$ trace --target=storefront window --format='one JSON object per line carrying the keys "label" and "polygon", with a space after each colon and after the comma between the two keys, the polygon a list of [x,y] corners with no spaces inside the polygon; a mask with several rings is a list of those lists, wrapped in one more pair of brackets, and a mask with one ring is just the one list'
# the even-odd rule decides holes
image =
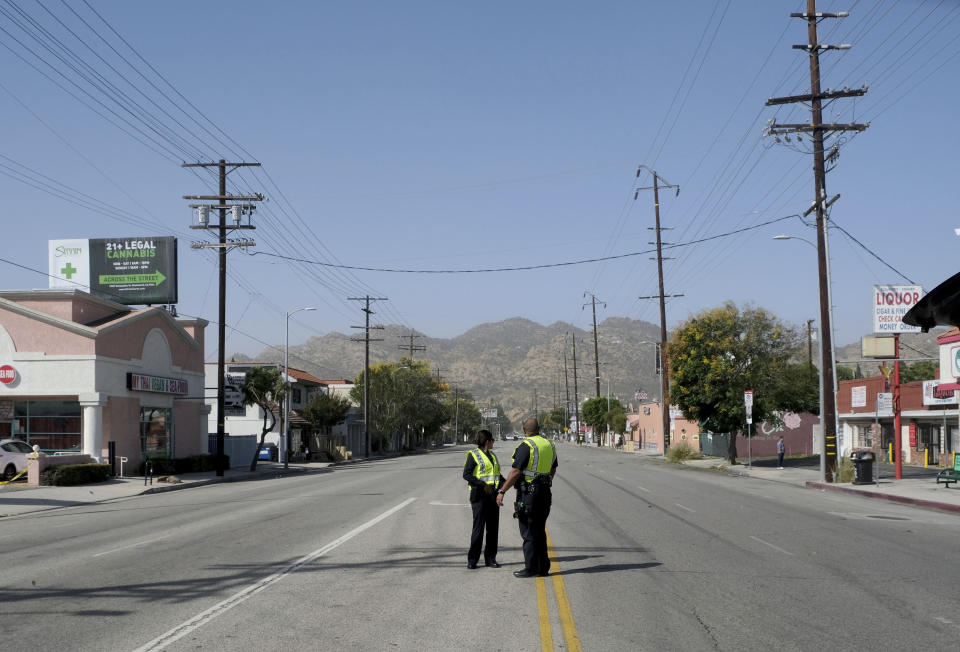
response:
{"label": "storefront window", "polygon": [[14,419],[12,423],[12,434],[15,438],[24,440],[31,445],[38,445],[46,452],[67,451],[77,451],[81,450],[82,430],[81,408],[78,401],[16,401],[14,405]]}
{"label": "storefront window", "polygon": [[168,408],[161,408],[141,407],[140,414],[140,424],[141,452],[144,456],[148,455],[172,457],[173,453],[173,427],[172,410]]}

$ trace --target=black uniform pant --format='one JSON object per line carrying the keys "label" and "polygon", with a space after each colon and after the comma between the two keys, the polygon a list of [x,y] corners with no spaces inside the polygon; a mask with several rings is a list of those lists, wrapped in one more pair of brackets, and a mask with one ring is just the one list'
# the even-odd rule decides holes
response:
{"label": "black uniform pant", "polygon": [[546,487],[538,487],[532,497],[532,507],[531,514],[519,513],[518,518],[520,534],[522,538],[525,567],[530,574],[548,575],[550,565],[546,534],[546,522],[549,515],[552,502],[552,497],[550,489]]}
{"label": "black uniform pant", "polygon": [[479,501],[471,503],[473,515],[473,524],[470,547],[468,553],[468,562],[479,562],[483,540],[484,530],[486,530],[486,546],[484,550],[484,562],[495,561],[498,549],[499,509],[495,499],[496,494],[484,494]]}

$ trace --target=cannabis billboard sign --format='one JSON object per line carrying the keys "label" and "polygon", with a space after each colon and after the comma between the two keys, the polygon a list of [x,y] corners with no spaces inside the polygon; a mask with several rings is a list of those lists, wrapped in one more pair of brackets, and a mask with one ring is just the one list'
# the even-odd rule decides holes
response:
{"label": "cannabis billboard sign", "polygon": [[51,288],[70,288],[87,290],[95,295],[128,305],[172,304],[178,302],[176,237],[146,237],[55,240],[49,241],[49,275]]}

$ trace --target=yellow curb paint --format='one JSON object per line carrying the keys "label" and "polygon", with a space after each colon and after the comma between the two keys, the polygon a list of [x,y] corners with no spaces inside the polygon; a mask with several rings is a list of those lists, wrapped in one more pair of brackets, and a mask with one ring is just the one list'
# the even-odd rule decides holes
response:
{"label": "yellow curb paint", "polygon": [[582,652],[582,647],[578,636],[564,582],[559,568],[556,563],[552,541],[547,531],[548,555],[552,558],[551,562],[553,571],[552,575],[554,586],[555,597],[558,607],[559,614],[568,652]]}
{"label": "yellow curb paint", "polygon": [[542,577],[536,577],[538,609],[539,613],[539,623],[541,639],[541,648],[542,652],[553,652],[553,644],[552,635],[545,583]]}

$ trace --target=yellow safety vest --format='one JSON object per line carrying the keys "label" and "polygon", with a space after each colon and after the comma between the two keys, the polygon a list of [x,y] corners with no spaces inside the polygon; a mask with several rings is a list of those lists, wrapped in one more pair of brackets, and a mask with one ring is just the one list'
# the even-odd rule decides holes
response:
{"label": "yellow safety vest", "polygon": [[467,453],[468,456],[472,456],[476,463],[474,470],[474,476],[486,484],[493,485],[496,489],[499,484],[499,480],[501,473],[499,462],[495,455],[491,452],[488,454],[478,448]]}
{"label": "yellow safety vest", "polygon": [[549,476],[552,470],[554,462],[557,458],[554,443],[541,436],[538,435],[522,440],[521,445],[525,444],[531,448],[528,460],[527,467],[522,471],[525,482],[532,482],[539,476]]}

